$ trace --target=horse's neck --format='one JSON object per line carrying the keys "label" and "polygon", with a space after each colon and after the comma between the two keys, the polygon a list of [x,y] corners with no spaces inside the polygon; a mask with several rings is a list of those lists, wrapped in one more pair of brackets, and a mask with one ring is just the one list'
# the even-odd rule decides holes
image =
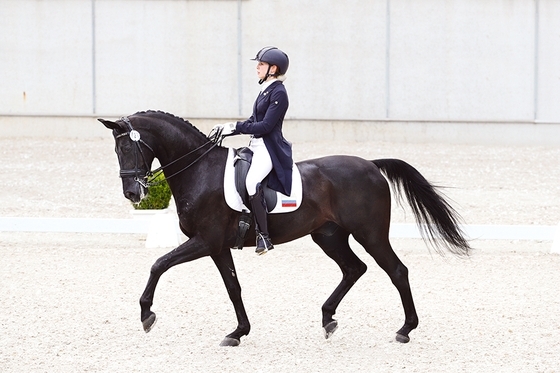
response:
{"label": "horse's neck", "polygon": [[[201,151],[194,151],[203,146],[209,141],[196,133],[191,129],[187,128],[182,130],[175,127],[171,128],[161,128],[156,135],[158,139],[158,145],[154,155],[156,156],[162,165],[168,164],[173,162],[191,152],[193,152],[193,157]],[[190,156],[185,160],[187,161],[191,158]]]}

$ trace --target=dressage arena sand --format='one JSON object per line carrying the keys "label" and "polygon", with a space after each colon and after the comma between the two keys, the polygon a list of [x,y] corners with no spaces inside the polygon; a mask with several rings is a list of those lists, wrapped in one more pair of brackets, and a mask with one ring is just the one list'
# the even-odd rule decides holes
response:
{"label": "dressage arena sand", "polygon": [[[410,271],[410,280],[420,319],[419,328],[411,333],[410,344],[395,343],[394,336],[404,321],[399,294],[382,271],[360,246],[353,245],[357,254],[370,268],[345,298],[337,311],[340,328],[329,341],[322,336],[320,307],[341,279],[339,269],[308,237],[282,246],[260,258],[250,248],[233,253],[253,330],[236,349],[219,347],[220,340],[237,326],[234,312],[218,273],[209,257],[175,267],[161,277],[153,308],[159,319],[153,331],[145,335],[140,324],[138,299],[147,280],[151,264],[170,249],[145,249],[143,235],[119,234],[1,232],[0,237],[0,289],[2,308],[0,347],[0,372],[473,372],[560,372],[560,255],[549,254],[552,241],[473,241],[475,250],[469,260],[432,254],[419,239],[393,239],[393,246]],[[487,146],[362,142],[338,144],[334,143],[294,143],[296,160],[331,154],[355,154],[369,159],[392,157],[407,160],[434,183],[454,187],[445,190],[468,224],[557,225],[560,219],[560,149],[539,147]],[[130,218],[130,204],[123,198],[110,132],[105,139],[0,139],[2,191],[0,196],[1,216],[49,217]],[[393,222],[413,223],[411,212],[396,206],[393,212]]]}

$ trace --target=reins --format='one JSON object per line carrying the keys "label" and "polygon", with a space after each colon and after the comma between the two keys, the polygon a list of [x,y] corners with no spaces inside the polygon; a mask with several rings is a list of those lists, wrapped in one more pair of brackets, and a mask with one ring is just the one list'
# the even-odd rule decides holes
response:
{"label": "reins", "polygon": [[[153,149],[144,141],[142,140],[138,131],[134,130],[127,116],[120,119],[128,126],[129,131],[116,136],[115,139],[128,135],[135,144],[135,169],[131,170],[120,170],[120,177],[132,177],[145,188],[152,186],[158,185],[183,172],[195,164],[217,146],[220,145],[223,138],[220,131],[212,131],[207,142],[193,150],[172,161],[165,165],[163,165],[154,170],[148,171],[149,167],[145,159],[140,143],[146,146],[152,153],[155,156]],[[211,144],[210,148],[185,167],[176,172],[157,181],[153,181],[168,167],[187,157],[208,145]],[[139,152],[147,172],[141,177],[141,170],[138,165],[138,154]]]}

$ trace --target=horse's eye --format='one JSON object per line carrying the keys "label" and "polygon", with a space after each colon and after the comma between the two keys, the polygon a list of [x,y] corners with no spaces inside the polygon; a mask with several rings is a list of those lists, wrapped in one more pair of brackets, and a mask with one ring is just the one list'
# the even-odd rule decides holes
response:
{"label": "horse's eye", "polygon": [[130,143],[131,142],[123,142],[119,147],[120,151],[123,153],[127,153],[131,151],[132,147]]}

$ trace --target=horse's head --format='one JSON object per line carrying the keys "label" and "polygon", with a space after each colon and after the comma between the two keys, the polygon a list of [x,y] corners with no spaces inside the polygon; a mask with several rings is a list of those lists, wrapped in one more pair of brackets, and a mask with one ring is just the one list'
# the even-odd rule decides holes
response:
{"label": "horse's head", "polygon": [[115,149],[120,167],[120,176],[122,180],[124,196],[132,202],[137,203],[141,201],[147,194],[147,179],[155,156],[152,147],[142,137],[139,131],[133,128],[129,118],[126,117],[114,122],[102,119],[97,119],[101,122],[108,128],[112,130],[115,141]]}
{"label": "horse's head", "polygon": [[[194,165],[199,166],[203,163],[199,161],[218,145],[217,139],[211,140],[187,121],[174,115],[160,111],[138,112],[115,122],[98,118],[107,128],[112,130],[115,141],[115,150],[118,158],[125,197],[135,203],[140,202],[142,198],[146,196],[152,177],[162,170],[167,180],[179,175],[185,176],[185,171]],[[162,166],[152,173],[151,169],[152,162],[157,157]]]}

